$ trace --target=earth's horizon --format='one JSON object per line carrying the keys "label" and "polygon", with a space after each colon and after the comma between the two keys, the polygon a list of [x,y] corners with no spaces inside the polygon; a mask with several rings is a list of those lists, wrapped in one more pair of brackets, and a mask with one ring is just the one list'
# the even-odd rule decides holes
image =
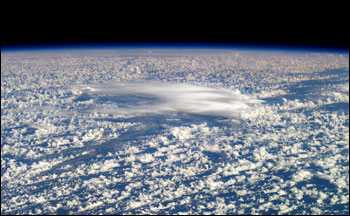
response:
{"label": "earth's horizon", "polygon": [[1,214],[233,214],[349,214],[349,53],[323,50],[264,49],[244,48],[160,48],[140,47],[111,49],[87,48],[5,50],[1,52]]}

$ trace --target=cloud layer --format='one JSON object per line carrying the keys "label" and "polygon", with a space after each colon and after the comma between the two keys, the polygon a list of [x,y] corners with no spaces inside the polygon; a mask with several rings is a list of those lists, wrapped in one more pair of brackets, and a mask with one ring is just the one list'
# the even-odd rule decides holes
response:
{"label": "cloud layer", "polygon": [[232,118],[238,118],[242,112],[249,110],[252,106],[260,104],[263,101],[254,99],[242,94],[237,90],[219,89],[188,84],[178,83],[141,82],[135,83],[112,83],[93,85],[81,88],[82,92],[87,94],[103,96],[112,99],[118,104],[118,99],[128,102],[124,106],[124,114],[172,114],[181,113],[214,116],[220,116]]}

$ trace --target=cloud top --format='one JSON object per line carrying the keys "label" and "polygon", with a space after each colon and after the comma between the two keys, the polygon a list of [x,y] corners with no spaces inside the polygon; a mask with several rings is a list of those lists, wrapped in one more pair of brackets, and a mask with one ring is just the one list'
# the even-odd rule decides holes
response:
{"label": "cloud top", "polygon": [[[139,82],[135,83],[111,83],[92,85],[81,88],[81,91],[88,94],[97,95],[106,97],[123,99],[123,101],[130,101],[123,111],[130,114],[172,114],[181,113],[202,115],[215,116],[220,116],[232,118],[237,118],[243,112],[249,110],[252,106],[260,104],[262,100],[257,100],[242,94],[237,90],[219,89],[208,87],[199,86],[191,84],[178,83],[144,82]],[[114,100],[118,105],[118,99]]]}

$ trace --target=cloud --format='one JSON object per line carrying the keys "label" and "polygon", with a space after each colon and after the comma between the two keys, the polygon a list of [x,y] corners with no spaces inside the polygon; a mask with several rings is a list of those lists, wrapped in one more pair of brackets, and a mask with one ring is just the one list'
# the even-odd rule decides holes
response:
{"label": "cloud", "polygon": [[102,97],[108,101],[117,103],[118,107],[124,110],[118,110],[118,112],[124,112],[124,114],[180,114],[178,113],[186,114],[210,116],[218,116],[232,118],[237,118],[242,113],[261,103],[261,100],[254,99],[242,94],[237,90],[219,89],[194,85],[194,84],[150,82],[136,82],[132,83],[109,83],[92,85],[81,88],[81,92],[90,95],[97,95]]}

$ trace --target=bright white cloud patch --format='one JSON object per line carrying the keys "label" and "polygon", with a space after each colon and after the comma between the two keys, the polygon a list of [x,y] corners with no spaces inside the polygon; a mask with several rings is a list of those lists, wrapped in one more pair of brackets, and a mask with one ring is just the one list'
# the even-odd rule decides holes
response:
{"label": "bright white cloud patch", "polygon": [[144,114],[151,113],[164,114],[181,113],[202,115],[219,116],[235,118],[239,116],[242,112],[249,110],[252,106],[261,104],[262,101],[250,97],[245,95],[241,94],[239,90],[235,90],[219,89],[188,84],[178,83],[150,82],[135,82],[133,83],[111,83],[92,85],[82,88],[82,92],[90,94],[103,95],[109,97],[124,97],[130,99],[134,103],[128,103],[126,108],[124,110],[125,114]]}

